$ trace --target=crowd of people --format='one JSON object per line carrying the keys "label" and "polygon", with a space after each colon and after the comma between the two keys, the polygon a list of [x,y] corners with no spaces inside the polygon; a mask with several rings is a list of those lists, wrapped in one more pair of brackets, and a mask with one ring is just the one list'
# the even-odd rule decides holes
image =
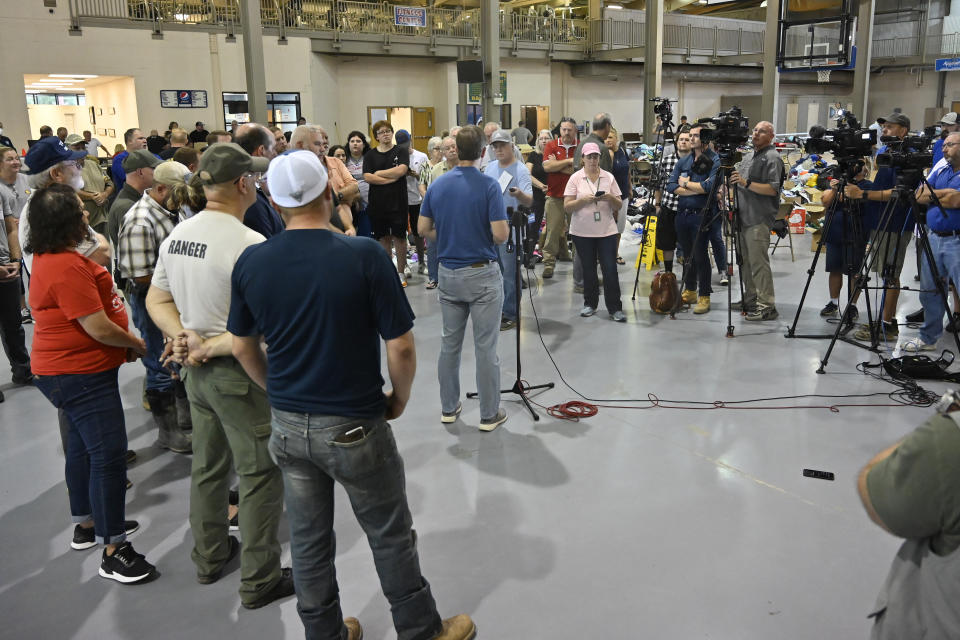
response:
{"label": "crowd of people", "polygon": [[[252,122],[209,133],[199,121],[189,134],[172,121],[165,135],[130,128],[105,174],[96,157],[102,145],[92,136],[47,129],[22,160],[12,147],[0,148],[0,192],[4,218],[0,247],[0,325],[15,384],[34,384],[58,411],[73,529],[72,549],[103,547],[99,575],[127,584],[156,578],[156,568],[126,540],[140,525],[125,516],[126,468],[137,455],[128,449],[118,378],[120,365],[140,360],[145,371],[142,400],[153,416],[159,447],[192,456],[189,518],[197,582],[204,585],[219,581],[226,563],[240,555],[240,603],[253,610],[295,593],[307,637],[362,638],[360,622],[340,611],[334,567],[333,486],[341,483],[367,536],[399,638],[474,638],[477,628],[467,614],[441,619],[429,584],[421,572],[400,457],[388,422],[405,412],[416,367],[413,313],[404,291],[417,270],[439,301],[443,335],[437,367],[442,423],[455,423],[461,414],[460,365],[467,322],[472,320],[481,431],[493,431],[508,419],[500,401],[499,334],[518,322],[517,251],[528,268],[542,255],[542,279],[555,278],[557,262],[572,261],[574,291],[584,297],[580,317],[596,315],[601,291],[610,320],[625,323],[618,275],[619,245],[633,192],[628,158],[609,114],[600,112],[582,137],[573,118],[561,118],[556,131],[503,130],[496,122],[454,128],[428,141],[426,154],[413,147],[411,133],[384,120],[372,124],[373,144],[358,130],[333,147],[324,127],[303,123],[290,132]],[[777,319],[768,245],[785,175],[770,122],[758,122],[752,130],[752,148],[720,186],[718,158],[699,124],[682,126],[660,169],[666,178],[652,198],[657,212],[657,243],[669,272],[678,247],[684,259],[683,297],[697,315],[710,312],[712,240],[720,274],[729,277],[718,206],[725,199],[736,204],[739,220],[734,239],[742,260],[743,298],[736,305],[751,322]],[[912,231],[910,214],[897,206],[882,229],[869,214],[855,235],[846,232],[850,207],[831,208],[836,233],[826,237],[830,300],[822,316],[839,312],[842,275],[862,262],[868,242],[884,256],[878,271],[890,286],[878,325],[857,332],[895,334],[896,287]],[[941,275],[960,282],[960,131],[947,130],[939,145],[943,155],[916,196],[925,205],[935,264]],[[841,191],[833,181],[822,200],[882,204],[893,197],[897,169],[868,180],[863,170]],[[904,350],[932,350],[943,329],[944,309],[929,268],[922,267],[924,327]],[[872,518],[892,523],[896,511],[879,501],[880,480],[860,486]],[[32,349],[27,350],[20,311],[23,279],[27,279],[35,327]],[[291,529],[292,567],[281,567],[278,529],[284,502]],[[911,123],[902,113],[884,122],[884,135],[904,138]],[[382,391],[380,341],[384,342],[391,388]]]}

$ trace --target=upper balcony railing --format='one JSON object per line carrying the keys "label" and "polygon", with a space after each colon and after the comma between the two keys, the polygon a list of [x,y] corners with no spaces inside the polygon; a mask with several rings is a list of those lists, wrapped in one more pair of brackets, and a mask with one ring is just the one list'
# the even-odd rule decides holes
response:
{"label": "upper balcony railing", "polygon": [[[386,2],[367,2],[351,0],[259,0],[263,27],[279,29],[281,35],[308,35],[315,32],[462,38],[480,42],[480,13],[478,9],[424,8],[426,26],[397,25],[394,19],[394,5]],[[69,0],[71,17],[77,26],[85,19],[112,19],[144,23],[159,32],[173,25],[214,27],[233,34],[240,30],[241,13],[239,0]],[[580,20],[524,15],[501,12],[499,26],[501,40],[529,43],[580,45],[586,53],[645,47],[645,25],[643,20]],[[757,28],[729,28],[730,20],[717,21],[716,26],[706,26],[703,17],[686,24],[682,16],[673,16],[672,20],[663,27],[663,53],[685,55],[729,56],[764,53],[764,32]],[[937,57],[960,55],[960,33],[873,39],[872,59],[893,60],[911,58],[928,62]],[[804,38],[787,44],[801,54],[809,44]]]}

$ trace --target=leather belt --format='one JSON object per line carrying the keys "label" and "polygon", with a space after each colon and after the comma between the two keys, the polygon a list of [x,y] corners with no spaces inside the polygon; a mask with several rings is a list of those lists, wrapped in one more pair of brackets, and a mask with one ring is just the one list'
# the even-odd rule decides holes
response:
{"label": "leather belt", "polygon": [[492,261],[482,261],[484,262],[479,262],[473,263],[468,266],[471,268],[481,268],[486,266],[492,263]]}

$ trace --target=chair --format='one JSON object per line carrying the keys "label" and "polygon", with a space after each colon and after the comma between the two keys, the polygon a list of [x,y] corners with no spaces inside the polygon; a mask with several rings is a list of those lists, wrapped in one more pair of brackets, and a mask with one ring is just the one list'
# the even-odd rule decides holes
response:
{"label": "chair", "polygon": [[[782,220],[787,221],[794,207],[793,201],[779,204],[776,220]],[[793,242],[793,234],[789,229],[789,223],[787,223],[788,229],[787,237],[789,238],[789,244],[791,255],[791,262],[795,261],[795,258]],[[778,235],[776,241],[771,243],[773,247],[770,252],[772,256],[777,248],[781,239]]]}

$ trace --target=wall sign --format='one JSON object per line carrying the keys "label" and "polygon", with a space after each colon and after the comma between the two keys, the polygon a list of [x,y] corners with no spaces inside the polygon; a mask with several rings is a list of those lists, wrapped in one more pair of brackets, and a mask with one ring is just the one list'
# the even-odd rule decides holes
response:
{"label": "wall sign", "polygon": [[206,90],[160,90],[161,108],[205,108],[208,106]]}
{"label": "wall sign", "polygon": [[394,5],[394,13],[395,25],[413,27],[427,27],[426,16],[426,8],[411,7],[407,6]]}
{"label": "wall sign", "polygon": [[935,71],[949,71],[960,70],[960,58],[951,58],[947,59],[935,59]]}

